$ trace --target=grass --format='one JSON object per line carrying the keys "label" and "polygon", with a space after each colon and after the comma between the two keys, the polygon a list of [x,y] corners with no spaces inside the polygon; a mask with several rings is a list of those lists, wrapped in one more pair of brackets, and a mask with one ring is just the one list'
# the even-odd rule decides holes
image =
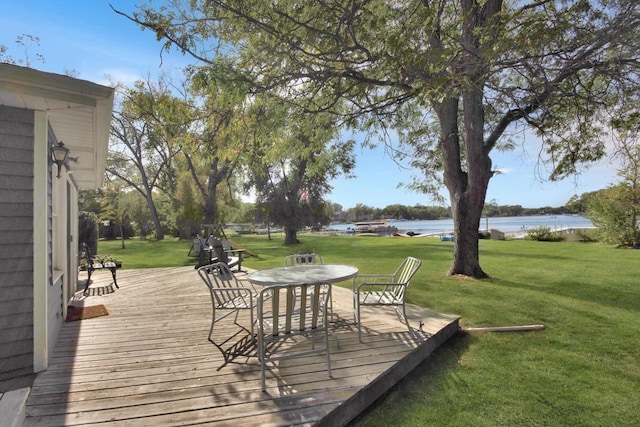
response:
{"label": "grass", "polygon": [[[427,425],[450,426],[548,426],[558,425],[609,426],[639,425],[640,419],[640,251],[616,249],[597,244],[480,240],[481,265],[492,279],[480,280],[455,278],[445,275],[452,261],[452,243],[428,238],[401,239],[336,236],[301,235],[302,244],[286,248],[280,235],[270,241],[264,236],[230,236],[236,244],[256,253],[242,264],[257,269],[282,265],[283,256],[302,250],[311,250],[321,254],[325,262],[355,265],[363,272],[388,272],[409,254],[423,259],[424,263],[410,287],[408,297],[411,302],[443,312],[462,315],[461,326],[492,326],[544,324],[545,330],[532,332],[460,333],[444,345],[368,412],[353,422],[358,426],[402,426]],[[120,242],[100,242],[99,249],[123,260],[125,269],[155,266],[193,265],[196,261],[188,255],[191,242],[172,240],[158,242],[132,240],[124,251],[118,249]]]}

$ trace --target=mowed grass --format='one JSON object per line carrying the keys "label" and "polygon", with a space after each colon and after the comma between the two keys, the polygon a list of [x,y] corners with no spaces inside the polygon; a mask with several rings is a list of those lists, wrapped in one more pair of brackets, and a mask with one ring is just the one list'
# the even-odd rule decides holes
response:
{"label": "mowed grass", "polygon": [[[640,251],[617,249],[597,244],[480,240],[481,266],[492,278],[481,280],[446,276],[452,260],[452,243],[430,238],[384,238],[301,234],[301,244],[291,247],[284,246],[282,236],[228,235],[231,240],[255,254],[242,264],[250,268],[259,269],[282,265],[283,256],[300,251],[314,251],[322,255],[325,263],[341,263],[358,266],[361,272],[392,272],[405,256],[416,256],[425,262],[412,283],[407,296],[410,302],[443,312],[461,315],[461,327],[543,324],[543,331],[511,332],[458,333],[370,410],[352,423],[358,426],[542,426],[569,425],[592,426],[640,426]],[[127,249],[119,250],[120,242],[100,242],[99,249],[123,260],[123,268],[136,268],[195,264],[195,259],[188,255],[191,241],[168,240],[164,241],[126,241]]]}

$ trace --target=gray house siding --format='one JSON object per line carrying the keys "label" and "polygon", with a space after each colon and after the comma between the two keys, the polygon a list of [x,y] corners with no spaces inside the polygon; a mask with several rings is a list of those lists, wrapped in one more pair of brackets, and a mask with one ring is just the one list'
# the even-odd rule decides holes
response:
{"label": "gray house siding", "polygon": [[32,110],[0,106],[0,152],[4,153],[0,161],[0,250],[0,381],[19,376],[33,373],[33,298],[33,247],[34,175],[33,171],[34,155],[34,114]]}

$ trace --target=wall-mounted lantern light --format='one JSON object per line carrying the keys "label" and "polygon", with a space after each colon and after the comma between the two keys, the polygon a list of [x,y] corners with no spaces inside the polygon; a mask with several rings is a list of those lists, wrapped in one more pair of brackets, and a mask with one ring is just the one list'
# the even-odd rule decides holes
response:
{"label": "wall-mounted lantern light", "polygon": [[67,158],[69,153],[69,149],[65,147],[61,140],[57,145],[51,145],[50,150],[53,162],[57,165],[57,178],[60,178],[61,168],[65,162]]}

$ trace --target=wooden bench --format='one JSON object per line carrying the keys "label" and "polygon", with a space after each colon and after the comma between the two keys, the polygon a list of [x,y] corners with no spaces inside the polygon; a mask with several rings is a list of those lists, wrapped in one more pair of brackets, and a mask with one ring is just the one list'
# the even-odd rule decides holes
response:
{"label": "wooden bench", "polygon": [[91,281],[91,277],[94,271],[101,269],[107,269],[111,272],[115,287],[119,289],[116,278],[116,272],[117,268],[122,267],[120,263],[116,262],[108,255],[105,256],[93,255],[89,247],[86,243],[82,243],[81,261],[83,259],[86,265],[88,276],[85,287],[84,293],[87,293]]}
{"label": "wooden bench", "polygon": [[204,266],[219,262],[223,262],[230,268],[237,266],[237,271],[240,272],[243,259],[243,255],[244,249],[232,249],[229,240],[220,240],[211,235],[206,241],[198,235],[194,241],[195,254],[198,258],[198,262],[195,267],[197,269]]}
{"label": "wooden bench", "polygon": [[243,249],[232,249],[230,240],[221,240],[222,247],[222,251],[227,257],[227,263],[229,267],[237,266],[237,272],[242,272],[241,267],[243,259],[243,253],[246,251]]}

